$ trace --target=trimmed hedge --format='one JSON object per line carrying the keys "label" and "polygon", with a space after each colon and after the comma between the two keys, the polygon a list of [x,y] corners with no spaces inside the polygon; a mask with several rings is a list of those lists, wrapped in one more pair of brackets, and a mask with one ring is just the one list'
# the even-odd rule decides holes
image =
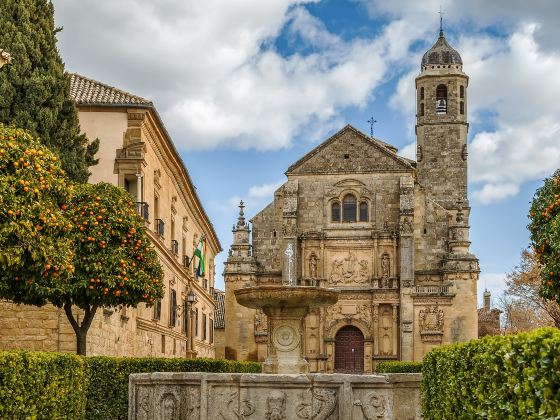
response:
{"label": "trimmed hedge", "polygon": [[422,373],[422,362],[415,362],[393,361],[387,361],[385,362],[381,362],[377,364],[376,369],[377,373]]}
{"label": "trimmed hedge", "polygon": [[254,362],[243,362],[215,359],[126,358],[112,357],[81,357],[69,354],[25,351],[0,352],[0,419],[69,419],[73,420],[90,419],[126,419],[128,415],[128,390],[129,374],[134,373],[161,372],[194,372],[261,373],[261,364]]}
{"label": "trimmed hedge", "polygon": [[88,366],[90,375],[89,388],[87,392],[87,419],[103,420],[108,419],[126,419],[128,415],[128,393],[129,375],[133,373],[166,372],[186,372],[261,373],[261,364],[254,362],[243,362],[215,359],[186,359],[146,358],[91,357],[86,357],[85,360]]}
{"label": "trimmed hedge", "polygon": [[67,354],[30,352],[26,351],[0,352],[0,419],[83,419],[85,415],[86,403],[86,391],[88,383],[84,360],[78,356]]}
{"label": "trimmed hedge", "polygon": [[423,362],[422,401],[422,414],[425,419],[460,419],[483,418],[495,419],[520,418],[527,419],[558,418],[560,414],[560,329],[545,328],[533,332],[507,336],[487,337],[469,342],[435,349],[426,355]]}

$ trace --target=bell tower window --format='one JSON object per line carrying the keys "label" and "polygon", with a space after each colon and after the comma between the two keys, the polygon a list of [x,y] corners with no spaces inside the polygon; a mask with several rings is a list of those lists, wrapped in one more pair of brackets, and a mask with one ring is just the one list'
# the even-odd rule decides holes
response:
{"label": "bell tower window", "polygon": [[424,100],[424,87],[421,87],[420,90],[420,100]]}
{"label": "bell tower window", "polygon": [[420,116],[424,116],[424,103],[421,103],[420,106]]}
{"label": "bell tower window", "polygon": [[460,114],[462,114],[463,116],[464,112],[464,103],[462,100],[460,103]]}
{"label": "bell tower window", "polygon": [[436,91],[436,114],[440,115],[445,114],[447,114],[447,86],[445,85],[441,84],[437,86]]}
{"label": "bell tower window", "polygon": [[464,98],[464,87],[462,84],[460,87],[460,97],[461,99]]}
{"label": "bell tower window", "polygon": [[355,196],[351,194],[347,194],[343,200],[343,222],[356,222],[357,210],[357,205]]}

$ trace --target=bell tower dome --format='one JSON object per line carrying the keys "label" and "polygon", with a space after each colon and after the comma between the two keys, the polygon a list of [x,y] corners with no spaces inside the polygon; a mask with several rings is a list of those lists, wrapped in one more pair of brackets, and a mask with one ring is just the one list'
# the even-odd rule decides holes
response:
{"label": "bell tower dome", "polygon": [[417,165],[418,181],[429,193],[435,201],[447,208],[455,206],[457,202],[467,203],[467,134],[468,130],[467,113],[467,89],[469,77],[462,70],[463,63],[460,54],[449,45],[441,29],[435,44],[423,55],[420,72],[416,79],[417,121],[416,125],[417,145]]}

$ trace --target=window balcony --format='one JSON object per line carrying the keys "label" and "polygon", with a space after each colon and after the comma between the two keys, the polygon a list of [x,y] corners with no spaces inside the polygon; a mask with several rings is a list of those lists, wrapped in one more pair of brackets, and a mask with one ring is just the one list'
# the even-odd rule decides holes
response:
{"label": "window balcony", "polygon": [[144,219],[144,221],[148,221],[149,219],[149,204],[145,202],[136,202],[136,205],[137,211],[140,216],[140,217]]}
{"label": "window balcony", "polygon": [[161,237],[163,237],[165,232],[165,224],[163,220],[161,219],[155,219],[155,230],[157,234]]}

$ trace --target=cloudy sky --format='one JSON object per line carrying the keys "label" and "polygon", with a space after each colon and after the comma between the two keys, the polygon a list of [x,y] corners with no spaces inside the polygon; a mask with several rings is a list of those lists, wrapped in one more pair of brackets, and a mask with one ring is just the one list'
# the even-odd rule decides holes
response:
{"label": "cloudy sky", "polygon": [[[560,2],[553,0],[422,0],[157,0],[54,0],[57,24],[65,29],[59,34],[59,47],[68,69],[153,100],[185,161],[226,251],[231,242],[231,226],[236,218],[236,204],[241,197],[247,202],[250,217],[270,201],[274,190],[283,182],[286,168],[328,136],[349,123],[368,133],[368,117],[375,116],[374,135],[398,147],[402,155],[414,157],[414,77],[418,74],[421,55],[437,38],[440,4],[444,12],[444,27],[448,41],[462,54],[465,72],[471,77],[469,87],[469,160],[472,248],[481,261],[480,293],[486,286],[498,296],[505,274],[517,264],[521,249],[528,245],[527,216],[530,200],[543,179],[560,166],[560,45]],[[225,251],[218,260],[217,269],[220,273]]]}

